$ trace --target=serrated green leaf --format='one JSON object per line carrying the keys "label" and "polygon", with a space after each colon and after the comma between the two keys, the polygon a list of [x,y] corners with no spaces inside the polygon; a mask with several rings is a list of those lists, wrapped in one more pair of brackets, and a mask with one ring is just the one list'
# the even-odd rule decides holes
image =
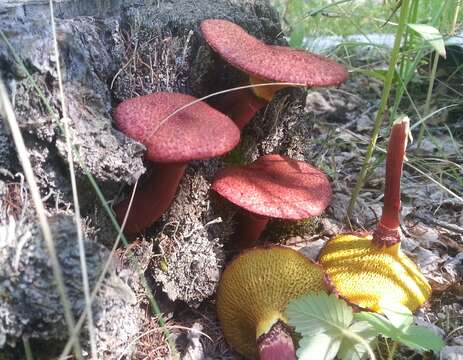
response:
{"label": "serrated green leaf", "polygon": [[334,359],[338,351],[341,344],[341,339],[332,337],[326,334],[321,333],[315,336],[309,337],[304,337],[299,343],[299,348],[296,353],[298,360],[314,360],[312,359],[330,360]]}
{"label": "serrated green leaf", "polygon": [[333,359],[342,347],[342,351],[337,355],[343,360],[360,360],[368,350],[373,354],[368,344],[376,338],[378,332],[367,322],[359,322],[351,325],[354,317],[352,308],[344,301],[335,296],[324,293],[307,295],[291,301],[287,307],[285,313],[289,324],[295,327],[302,336],[297,354],[299,359]]}
{"label": "serrated green leaf", "polygon": [[444,345],[443,339],[431,331],[421,326],[412,325],[404,328],[395,328],[390,321],[381,315],[374,313],[362,312],[355,315],[355,319],[367,321],[382,335],[409,347],[416,350],[432,350],[436,352],[440,350]]}
{"label": "serrated green leaf", "polygon": [[384,300],[379,302],[380,307],[384,314],[386,316],[393,326],[399,329],[405,329],[412,325],[413,321],[413,314],[406,306],[396,302],[385,302]]}
{"label": "serrated green leaf", "polygon": [[431,350],[437,353],[444,347],[445,343],[442,338],[434,333],[430,330],[422,326],[412,325],[405,330],[400,336],[399,341],[403,344],[413,349],[418,350]]}
{"label": "serrated green leaf", "polygon": [[355,313],[355,319],[359,321],[366,321],[379,333],[387,337],[391,337],[395,334],[397,330],[391,323],[387,318],[376,313],[366,312]]}
{"label": "serrated green leaf", "polygon": [[333,337],[341,337],[344,330],[348,329],[353,319],[353,310],[342,300],[337,299],[335,295],[329,295],[325,293],[307,295],[290,301],[286,309],[285,314],[290,325],[294,326],[301,335],[305,337],[309,337],[324,333]]}
{"label": "serrated green leaf", "polygon": [[[360,343],[354,339],[348,337],[344,337],[342,341],[339,351],[337,355],[341,360],[360,360],[365,357],[368,351],[364,344]],[[371,345],[376,340],[377,336],[377,332],[369,323],[365,321],[355,323],[349,327],[349,331],[359,336],[364,339],[367,344]]]}
{"label": "serrated green leaf", "polygon": [[445,44],[442,36],[438,29],[432,26],[424,24],[408,24],[409,27],[419,35],[426,41],[436,50],[438,54],[444,58],[446,58],[446,53]]}

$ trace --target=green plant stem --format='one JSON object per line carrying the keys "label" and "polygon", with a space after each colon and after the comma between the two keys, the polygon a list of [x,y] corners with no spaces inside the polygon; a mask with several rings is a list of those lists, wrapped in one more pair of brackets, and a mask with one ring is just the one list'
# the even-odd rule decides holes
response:
{"label": "green plant stem", "polygon": [[455,35],[457,27],[457,23],[461,6],[461,0],[457,0],[457,2],[454,11],[454,16],[453,16],[451,28],[450,33],[451,35]]}
{"label": "green plant stem", "polygon": [[[106,200],[100,188],[95,179],[83,162],[76,146],[73,146],[73,152],[77,161],[88,180],[91,184],[100,202],[111,221],[121,240],[126,248],[128,247],[128,242],[124,234]],[[15,60],[26,74],[28,79],[45,107],[48,113],[57,124],[60,130],[64,130],[59,118],[42,91],[32,77],[21,58],[17,54],[13,47],[6,37],[3,31],[0,28],[0,37],[4,41],[11,52]],[[172,352],[171,357],[177,360],[179,357],[170,333],[167,327],[163,316],[156,301],[150,288],[146,286],[145,291],[153,311],[158,317],[158,322],[168,340]],[[79,320],[78,324],[70,329],[70,337],[59,359],[63,359],[67,356],[72,346],[76,358],[81,359],[80,345],[78,337],[81,328],[86,317],[86,312],[84,312]],[[132,251],[128,250],[128,257],[136,269],[141,269],[137,260],[133,255]],[[96,294],[98,290],[100,283],[92,292]],[[60,280],[56,277],[55,279],[59,287]],[[147,286],[146,278],[142,284]],[[104,279],[104,272],[99,276]],[[63,305],[66,311],[66,304]],[[2,82],[0,76],[0,86]],[[94,295],[90,297],[94,300]],[[106,270],[110,267],[105,266]],[[54,266],[52,260],[52,267]],[[13,117],[14,113],[12,109]],[[108,259],[108,265],[110,260]]]}
{"label": "green plant stem", "polygon": [[350,219],[359,194],[364,184],[369,167],[370,161],[373,154],[384,117],[385,112],[390,94],[395,73],[398,59],[400,52],[401,41],[406,28],[409,9],[410,7],[410,0],[403,0],[401,7],[398,28],[396,33],[394,45],[392,50],[390,62],[387,75],[385,82],[379,109],[376,116],[374,126],[361,171],[358,177],[357,182],[352,194],[346,214],[347,220],[350,224]]}
{"label": "green plant stem", "polygon": [[69,128],[69,119],[65,99],[63,82],[63,78],[61,73],[60,56],[58,45],[54,12],[53,0],[49,0],[49,4],[53,38],[53,44],[55,55],[56,66],[59,89],[62,114],[63,129],[66,142],[67,159],[69,166],[69,170],[74,208],[74,215],[81,268],[83,289],[85,301],[85,310],[87,313],[87,319],[90,347],[90,356],[92,360],[97,360],[97,351],[95,327],[94,326],[92,309],[90,297],[90,290],[88,277],[87,264],[83,236],[78,193],[74,165],[73,144]]}
{"label": "green plant stem", "polygon": [[389,351],[387,360],[393,360],[394,358],[395,352],[397,351],[399,343],[397,341],[393,341],[392,347]]}
{"label": "green plant stem", "polygon": [[363,345],[367,352],[370,358],[370,360],[376,360],[375,354],[374,353],[369,344],[365,339],[358,335],[350,331],[343,331],[343,334],[348,338]]}
{"label": "green plant stem", "polygon": [[[424,114],[425,116],[429,113],[431,104],[431,100],[433,92],[434,85],[436,77],[437,68],[439,60],[439,54],[435,51],[434,55],[432,68],[429,81],[424,109]],[[417,149],[419,149],[421,145],[426,127],[426,123],[423,121],[421,125],[417,139]]]}
{"label": "green plant stem", "polygon": [[[414,59],[414,61],[410,61],[406,54],[407,50],[412,48],[416,37],[416,33],[407,27],[403,37],[404,38],[403,47],[404,51],[402,52],[399,67],[400,81],[397,87],[395,97],[390,114],[391,123],[396,117],[398,108],[408,83],[411,79],[414,70],[417,66],[421,57],[422,48],[418,51],[417,55]],[[407,23],[416,23],[418,14],[418,8],[419,0],[412,0],[409,11]]]}
{"label": "green plant stem", "polygon": [[[69,333],[72,333],[75,323],[71,305],[65,285],[63,273],[59,262],[53,237],[44,206],[31,164],[26,146],[11,103],[8,97],[6,88],[2,79],[0,77],[0,112],[4,114],[6,121],[9,126],[13,140],[17,150],[19,160],[23,169],[26,180],[29,186],[32,199],[43,235],[44,240],[50,259],[53,275],[56,282],[58,292],[64,312],[64,316],[68,329]],[[74,352],[77,359],[81,359],[81,351],[80,344],[77,340],[74,344]]]}
{"label": "green plant stem", "polygon": [[[415,74],[415,70],[418,66],[426,52],[426,46],[419,46],[413,57],[413,61],[408,60],[408,58],[404,57],[400,64],[400,74],[401,76],[399,85],[396,92],[395,98],[390,115],[391,121],[396,118],[399,106],[400,106],[401,100],[406,90],[407,85],[413,78]],[[415,38],[419,35],[407,28],[405,38],[404,49],[411,49],[415,47]],[[418,20],[418,16],[419,0],[413,0],[410,11],[409,23],[416,23]],[[435,27],[439,26],[438,21],[442,17],[446,2],[443,2],[433,15],[430,25]],[[420,114],[416,114],[420,117]]]}
{"label": "green plant stem", "polygon": [[22,337],[24,348],[24,349],[26,360],[33,360],[33,354],[28,337],[24,336]]}
{"label": "green plant stem", "polygon": [[[146,292],[152,310],[158,317],[158,323],[164,334],[171,348],[171,359],[179,359],[179,356],[176,350],[175,343],[172,338],[171,334],[167,327],[166,322],[148,284],[144,273],[137,259],[130,250],[127,255],[137,271],[140,277],[140,281]],[[107,202],[96,181],[87,168],[84,168],[84,172],[88,179],[94,189],[97,189],[96,194],[105,211],[108,215],[113,226],[121,240],[126,248],[128,247],[128,242],[123,233],[123,229],[121,228]],[[73,343],[78,340],[78,334],[85,318],[86,313],[83,313],[69,339],[59,358],[61,360],[65,359]],[[97,286],[95,286],[94,294],[91,296],[96,295]]]}

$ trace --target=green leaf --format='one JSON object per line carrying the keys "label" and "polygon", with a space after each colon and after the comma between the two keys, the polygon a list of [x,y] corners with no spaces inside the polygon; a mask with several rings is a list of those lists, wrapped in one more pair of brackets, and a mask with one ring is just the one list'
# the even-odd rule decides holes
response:
{"label": "green leaf", "polygon": [[330,360],[334,359],[339,349],[341,344],[341,340],[322,333],[314,336],[308,337],[304,337],[299,343],[299,347],[297,351],[297,358],[300,360],[311,360],[313,359]]}
{"label": "green leaf", "polygon": [[388,302],[380,301],[380,305],[381,309],[392,324],[395,327],[399,329],[405,329],[412,325],[413,321],[413,314],[406,306],[396,302]]}
{"label": "green leaf", "polygon": [[392,338],[396,334],[397,330],[391,323],[388,319],[376,313],[366,312],[355,313],[355,319],[359,321],[366,321],[379,333],[387,337]]}
{"label": "green leaf", "polygon": [[343,331],[347,329],[353,320],[353,310],[342,300],[337,299],[335,295],[329,295],[325,293],[307,295],[293,300],[288,305],[285,313],[290,325],[294,326],[299,333],[303,336],[311,337],[319,334],[324,333],[333,337],[343,337]]}
{"label": "green leaf", "polygon": [[432,26],[424,24],[408,24],[409,27],[419,35],[426,41],[436,50],[438,54],[444,58],[446,58],[446,53],[445,44],[442,36],[438,29]]}
{"label": "green leaf", "polygon": [[293,26],[293,27],[292,31],[290,35],[289,42],[290,47],[296,48],[300,48],[302,46],[304,38],[305,32],[305,28],[304,23],[298,23]]}
{"label": "green leaf", "polygon": [[[364,344],[357,341],[351,337],[345,337],[342,342],[338,353],[338,357],[342,360],[360,360],[365,357],[368,351]],[[371,344],[376,340],[377,336],[377,332],[369,323],[365,321],[355,323],[349,327],[349,331],[359,336],[364,339],[367,344],[371,347]]]}
{"label": "green leaf", "polygon": [[[305,34],[305,21],[301,20],[295,20],[297,21],[291,24],[291,33],[289,39],[289,45],[294,48],[298,48],[302,46]],[[288,13],[293,15],[295,19],[298,19],[300,15],[304,13],[305,4],[303,0],[290,0],[287,5],[287,9]]]}
{"label": "green leaf", "polygon": [[384,83],[387,73],[387,69],[376,69],[372,70],[368,69],[357,68],[352,70],[353,73],[359,73],[366,76],[374,78]]}
{"label": "green leaf", "polygon": [[409,347],[416,350],[431,350],[438,352],[445,344],[441,337],[435,334],[431,331],[421,326],[411,325],[404,328],[397,328],[387,319],[383,316],[375,313],[362,312],[355,315],[355,320],[363,320],[369,323],[382,335]]}
{"label": "green leaf", "polygon": [[303,336],[297,354],[299,359],[324,359],[329,360],[333,359],[338,351],[341,351],[340,358],[344,360],[360,360],[364,355],[367,350],[365,345],[372,341],[376,336],[376,331],[366,322],[361,322],[351,325],[354,316],[352,308],[344,301],[339,299],[334,295],[329,295],[325,293],[307,295],[291,301],[288,306],[285,312],[289,324],[295,327],[297,331]]}
{"label": "green leaf", "polygon": [[413,325],[406,329],[400,336],[400,342],[405,345],[413,349],[420,350],[431,350],[437,353],[444,347],[445,343],[442,338],[434,333],[430,330],[424,327],[420,326]]}

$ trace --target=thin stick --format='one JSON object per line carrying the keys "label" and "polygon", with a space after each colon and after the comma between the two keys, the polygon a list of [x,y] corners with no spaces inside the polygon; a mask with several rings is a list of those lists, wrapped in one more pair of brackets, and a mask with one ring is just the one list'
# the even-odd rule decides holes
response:
{"label": "thin stick", "polygon": [[[28,183],[34,205],[36,209],[37,215],[45,242],[50,258],[53,274],[57,285],[58,291],[64,311],[65,320],[70,334],[74,330],[75,324],[71,306],[64,283],[63,274],[57,257],[55,245],[49,224],[46,216],[45,209],[41,198],[39,189],[33,172],[31,163],[29,158],[29,154],[26,147],[10,101],[8,97],[6,88],[2,79],[0,77],[0,108],[5,117],[10,128],[13,139],[17,150],[18,156]],[[74,344],[74,353],[77,358],[81,360],[81,353],[80,344],[77,340]]]}
{"label": "thin stick", "polygon": [[247,85],[231,88],[213,93],[207,95],[197,99],[177,109],[166,117],[160,121],[160,123],[149,133],[144,137],[149,138],[154,136],[167,121],[178,113],[186,109],[187,108],[205,100],[212,97],[223,94],[235,91],[257,87],[272,86],[278,85],[279,86],[286,86],[303,87],[299,84],[289,82],[285,83],[279,83],[275,82],[273,83],[267,83]]}
{"label": "thin stick", "polygon": [[443,221],[437,219],[433,217],[426,214],[417,214],[413,213],[410,215],[422,221],[427,224],[430,224],[435,225],[456,233],[463,235],[463,227]]}
{"label": "thin stick", "polygon": [[69,165],[69,169],[74,207],[77,238],[82,275],[82,279],[85,302],[85,310],[87,313],[87,319],[90,344],[90,355],[93,360],[97,360],[97,354],[96,337],[91,304],[88,277],[85,249],[83,239],[79,200],[75,175],[72,144],[69,128],[69,118],[67,112],[67,107],[65,101],[64,90],[61,71],[59,51],[56,33],[56,25],[54,17],[54,11],[53,0],[50,0],[49,2],[54,48],[59,89],[62,113],[62,119],[64,134],[66,141],[67,160]]}
{"label": "thin stick", "polygon": [[[427,173],[423,171],[415,166],[411,164],[409,160],[405,159],[405,166],[409,167],[414,170],[418,172],[426,178],[435,184],[443,190],[449,194],[462,203],[463,203],[463,197],[462,197],[442,184]],[[349,131],[350,134],[358,139],[362,141],[365,141],[362,137],[355,133]],[[385,154],[386,150],[376,145],[375,149]],[[413,126],[411,126],[412,130]]]}
{"label": "thin stick", "polygon": [[362,168],[358,177],[357,182],[352,194],[347,211],[346,217],[349,223],[358,196],[364,184],[367,173],[370,165],[370,161],[374,151],[383,120],[389,97],[391,90],[399,54],[400,50],[401,41],[406,28],[406,22],[408,15],[410,0],[403,0],[401,7],[400,17],[398,27],[392,52],[390,62],[379,109],[377,113],[374,126],[363,164]]}
{"label": "thin stick", "polygon": [[[136,190],[138,186],[138,179],[137,179],[131,194],[130,201],[119,232],[111,250],[110,255],[105,263],[100,275],[91,294],[90,298],[91,302],[93,302],[99,290],[112,263],[112,256],[119,245],[128,217],[133,201]],[[86,313],[82,313],[77,323],[73,333],[70,336],[58,360],[62,360],[66,358],[70,350],[72,345],[77,338],[80,330],[85,320]]]}
{"label": "thin stick", "polygon": [[[78,150],[73,146],[74,154],[85,175],[93,188],[104,210],[109,217],[113,225],[125,247],[128,247],[128,242],[120,227],[101,190],[95,179],[81,159]],[[26,74],[33,87],[41,99],[43,104],[51,116],[58,121],[58,125],[61,131],[63,131],[62,126],[57,116],[44,94],[38,86],[25,66],[22,60],[16,53],[14,49],[2,30],[0,28],[0,36],[7,45],[17,63],[19,64]],[[172,341],[167,329],[165,326],[165,322],[161,313],[159,313],[159,306],[154,307],[153,305],[152,309],[159,317],[159,325],[163,328],[167,335],[168,341]],[[149,287],[145,287],[146,294],[152,304],[156,302],[150,288]],[[139,264],[136,258],[132,257],[133,253],[129,250],[128,255],[135,268],[139,268]],[[171,357],[175,359],[179,358],[175,348],[171,343],[172,351]],[[79,331],[76,331],[71,334],[72,339],[71,346],[77,339]],[[78,343],[72,346],[78,346],[80,351],[80,344]],[[146,286],[146,281],[142,283]],[[80,352],[79,353],[80,359],[81,357]],[[82,317],[83,320],[86,317]],[[81,323],[79,329],[82,325]]]}

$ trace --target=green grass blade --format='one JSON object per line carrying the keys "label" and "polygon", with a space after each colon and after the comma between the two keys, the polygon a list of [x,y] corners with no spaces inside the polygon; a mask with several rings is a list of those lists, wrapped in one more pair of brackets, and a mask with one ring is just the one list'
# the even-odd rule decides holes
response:
{"label": "green grass blade", "polygon": [[[65,319],[67,324],[69,333],[71,333],[75,326],[75,321],[72,313],[72,309],[64,283],[63,273],[59,263],[53,238],[49,224],[47,219],[45,210],[29,157],[29,154],[26,147],[10,101],[8,97],[7,91],[2,79],[0,77],[0,109],[3,114],[9,126],[13,140],[15,144],[20,162],[23,168],[25,177],[29,186],[31,195],[49,255],[53,273],[57,286],[61,302],[63,306]],[[81,354],[80,345],[78,341],[74,343],[74,353],[77,359],[81,359]]]}
{"label": "green grass blade", "polygon": [[87,314],[87,320],[90,344],[90,355],[93,360],[97,360],[97,354],[96,337],[91,304],[85,250],[82,231],[82,227],[78,194],[74,166],[72,143],[69,127],[69,118],[67,112],[67,105],[65,101],[64,88],[62,78],[60,62],[60,56],[56,33],[56,26],[54,14],[53,0],[49,0],[49,4],[51,21],[57,74],[59,87],[62,115],[63,130],[66,141],[67,161],[68,161],[74,207],[74,215],[81,268],[83,289],[85,301],[85,310]]}

